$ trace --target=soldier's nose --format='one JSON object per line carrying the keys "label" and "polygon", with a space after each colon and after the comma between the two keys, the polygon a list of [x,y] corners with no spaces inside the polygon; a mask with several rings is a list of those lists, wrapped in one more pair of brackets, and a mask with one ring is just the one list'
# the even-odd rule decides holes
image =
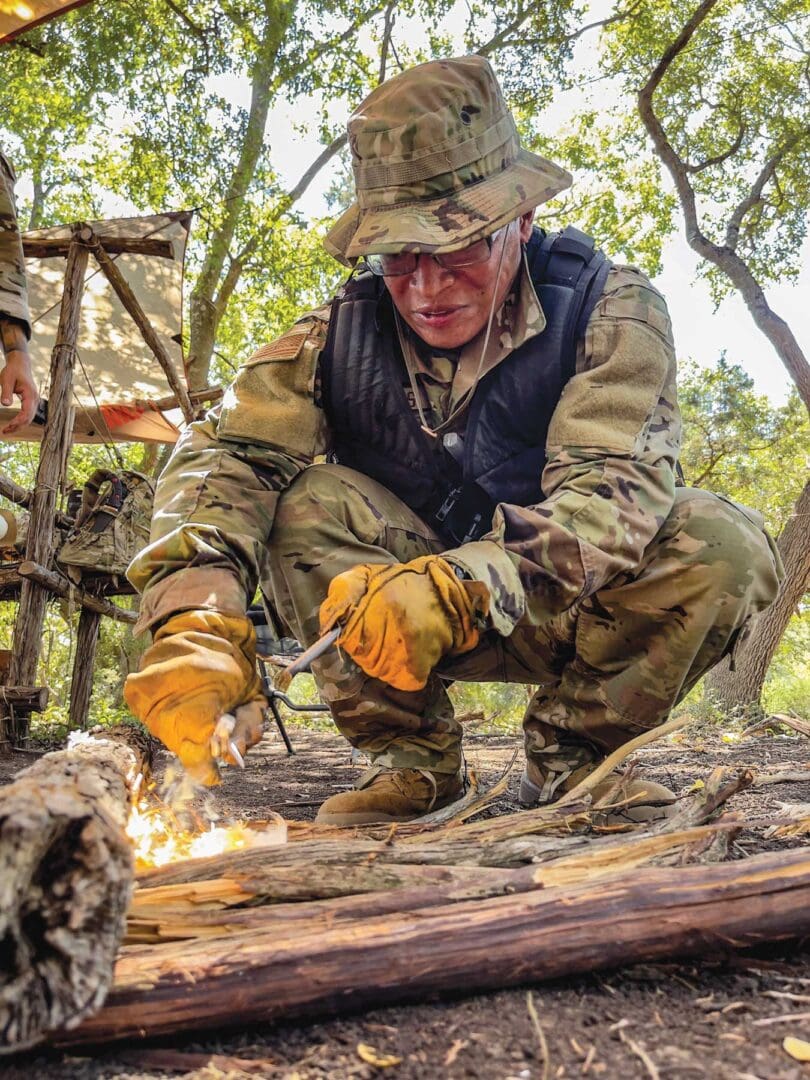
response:
{"label": "soldier's nose", "polygon": [[417,265],[411,276],[411,287],[423,293],[428,294],[436,291],[446,285],[448,278],[452,278],[452,272],[441,267],[431,255],[421,254],[417,258]]}

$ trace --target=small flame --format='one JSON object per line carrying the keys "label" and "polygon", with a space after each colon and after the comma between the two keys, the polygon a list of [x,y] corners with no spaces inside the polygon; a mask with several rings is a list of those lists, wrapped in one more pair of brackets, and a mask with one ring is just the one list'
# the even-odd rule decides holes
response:
{"label": "small flame", "polygon": [[273,815],[272,820],[252,826],[242,821],[217,826],[213,822],[207,827],[184,828],[169,806],[152,800],[146,794],[132,808],[126,831],[133,845],[136,869],[140,871],[186,859],[211,856],[234,850],[283,844],[287,838],[286,822],[278,815]]}

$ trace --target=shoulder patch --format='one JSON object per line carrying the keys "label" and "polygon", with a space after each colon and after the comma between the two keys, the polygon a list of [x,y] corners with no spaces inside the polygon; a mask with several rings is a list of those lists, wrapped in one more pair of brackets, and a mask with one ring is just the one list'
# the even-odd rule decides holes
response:
{"label": "shoulder patch", "polygon": [[607,298],[603,304],[602,311],[608,317],[635,319],[647,323],[665,337],[671,336],[671,325],[667,314],[650,304],[636,299],[616,296]]}
{"label": "shoulder patch", "polygon": [[265,362],[273,362],[290,361],[296,359],[310,334],[310,326],[296,327],[268,344],[261,347],[248,359],[244,366],[249,367]]}

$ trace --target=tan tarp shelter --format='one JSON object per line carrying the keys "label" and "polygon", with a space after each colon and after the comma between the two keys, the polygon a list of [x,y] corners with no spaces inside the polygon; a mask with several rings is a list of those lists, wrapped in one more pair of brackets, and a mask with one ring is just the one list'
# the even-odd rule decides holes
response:
{"label": "tan tarp shelter", "polygon": [[30,28],[88,2],[88,0],[0,0],[0,43]]}
{"label": "tan tarp shelter", "polygon": [[[73,388],[75,413],[74,442],[136,441],[141,442],[176,442],[178,429],[154,404],[173,397],[165,374],[106,278],[91,256],[85,279]],[[180,381],[185,383],[182,349],[182,295],[184,255],[192,215],[188,211],[140,217],[113,219],[88,223],[127,280],[172,361]],[[58,226],[26,233],[23,238],[32,322],[31,356],[34,373],[42,398],[47,399],[51,353],[56,339],[66,262],[65,254],[72,235],[70,226]],[[41,440],[44,426],[34,424],[20,431],[20,439]],[[0,408],[0,427],[18,411],[16,407]],[[137,253],[120,253],[120,246],[143,248]]]}

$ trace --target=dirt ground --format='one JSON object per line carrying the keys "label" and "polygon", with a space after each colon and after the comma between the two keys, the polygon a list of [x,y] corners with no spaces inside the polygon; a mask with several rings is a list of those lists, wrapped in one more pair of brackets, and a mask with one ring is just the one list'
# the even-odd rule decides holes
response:
{"label": "dirt ground", "polygon": [[[650,964],[495,993],[446,997],[347,1017],[214,1034],[206,1040],[179,1037],[161,1046],[129,1046],[86,1056],[35,1053],[0,1062],[2,1080],[150,1080],[171,1075],[192,1080],[220,1080],[254,1076],[292,1080],[337,1080],[389,1076],[394,1080],[477,1078],[481,1080],[537,1080],[590,1077],[606,1080],[714,1078],[721,1080],[797,1080],[810,1077],[810,1065],[797,1062],[783,1047],[785,1036],[810,1040],[810,942],[766,946],[754,952],[694,961]],[[244,774],[231,769],[216,797],[223,816],[262,817],[271,808],[292,819],[312,819],[322,798],[350,786],[361,766],[351,764],[347,745],[337,735],[290,727],[297,755],[288,758],[278,736],[270,736],[249,756]],[[727,743],[716,733],[690,733],[688,741],[654,745],[636,756],[640,773],[683,793],[718,764],[781,771],[810,764],[810,744],[802,737],[768,736]],[[765,835],[786,804],[810,804],[810,783],[779,783],[742,792],[728,805],[763,823],[733,853],[738,857],[786,844]],[[509,763],[517,741],[511,737],[478,735],[473,727],[465,741],[469,762],[486,784],[495,780]],[[512,771],[509,788],[490,812],[516,812],[519,762]],[[0,764],[0,783],[32,759],[21,755]],[[547,1045],[547,1058],[537,1033],[533,1010]]]}

